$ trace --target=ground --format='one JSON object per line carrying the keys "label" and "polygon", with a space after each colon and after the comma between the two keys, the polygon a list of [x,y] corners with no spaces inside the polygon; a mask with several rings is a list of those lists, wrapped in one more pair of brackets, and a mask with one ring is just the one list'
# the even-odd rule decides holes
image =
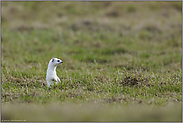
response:
{"label": "ground", "polygon": [[[2,1],[1,6],[1,105],[2,121],[165,121],[182,121],[182,58],[181,53],[182,47],[182,2],[178,1],[174,2],[10,2]],[[49,92],[46,86],[46,71],[49,60],[54,57],[60,58],[64,63],[57,67],[57,74],[61,80],[61,83],[51,88]]]}

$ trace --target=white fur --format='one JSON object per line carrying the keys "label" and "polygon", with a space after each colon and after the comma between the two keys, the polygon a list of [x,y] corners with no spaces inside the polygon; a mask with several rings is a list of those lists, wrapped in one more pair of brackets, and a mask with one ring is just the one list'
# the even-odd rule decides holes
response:
{"label": "white fur", "polygon": [[58,76],[56,74],[56,68],[59,64],[63,63],[62,60],[61,60],[57,58],[52,58],[49,62],[47,72],[46,78],[47,82],[47,87],[50,87],[50,85],[54,85],[54,82],[56,85],[59,81],[60,83],[60,80]]}

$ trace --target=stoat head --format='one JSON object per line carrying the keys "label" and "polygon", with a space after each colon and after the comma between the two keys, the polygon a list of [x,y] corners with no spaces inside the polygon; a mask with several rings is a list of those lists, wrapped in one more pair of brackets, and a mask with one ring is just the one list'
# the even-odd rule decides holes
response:
{"label": "stoat head", "polygon": [[49,65],[53,66],[57,66],[62,63],[63,63],[63,61],[57,58],[53,58],[49,61]]}

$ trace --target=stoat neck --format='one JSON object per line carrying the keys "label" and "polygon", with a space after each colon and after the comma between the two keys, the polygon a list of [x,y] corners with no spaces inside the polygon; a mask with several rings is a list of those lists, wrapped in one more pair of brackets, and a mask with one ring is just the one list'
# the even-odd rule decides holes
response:
{"label": "stoat neck", "polygon": [[56,67],[58,66],[51,66],[49,65],[48,67],[48,71],[55,71],[56,73]]}

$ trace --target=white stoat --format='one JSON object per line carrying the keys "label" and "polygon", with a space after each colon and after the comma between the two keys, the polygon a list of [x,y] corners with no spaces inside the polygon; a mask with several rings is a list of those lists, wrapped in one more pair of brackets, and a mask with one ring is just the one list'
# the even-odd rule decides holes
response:
{"label": "white stoat", "polygon": [[47,82],[47,87],[50,87],[50,85],[54,85],[54,82],[56,85],[59,81],[60,83],[60,80],[58,76],[56,74],[56,68],[59,64],[63,63],[63,61],[57,58],[52,58],[49,62],[47,72],[46,78]]}

